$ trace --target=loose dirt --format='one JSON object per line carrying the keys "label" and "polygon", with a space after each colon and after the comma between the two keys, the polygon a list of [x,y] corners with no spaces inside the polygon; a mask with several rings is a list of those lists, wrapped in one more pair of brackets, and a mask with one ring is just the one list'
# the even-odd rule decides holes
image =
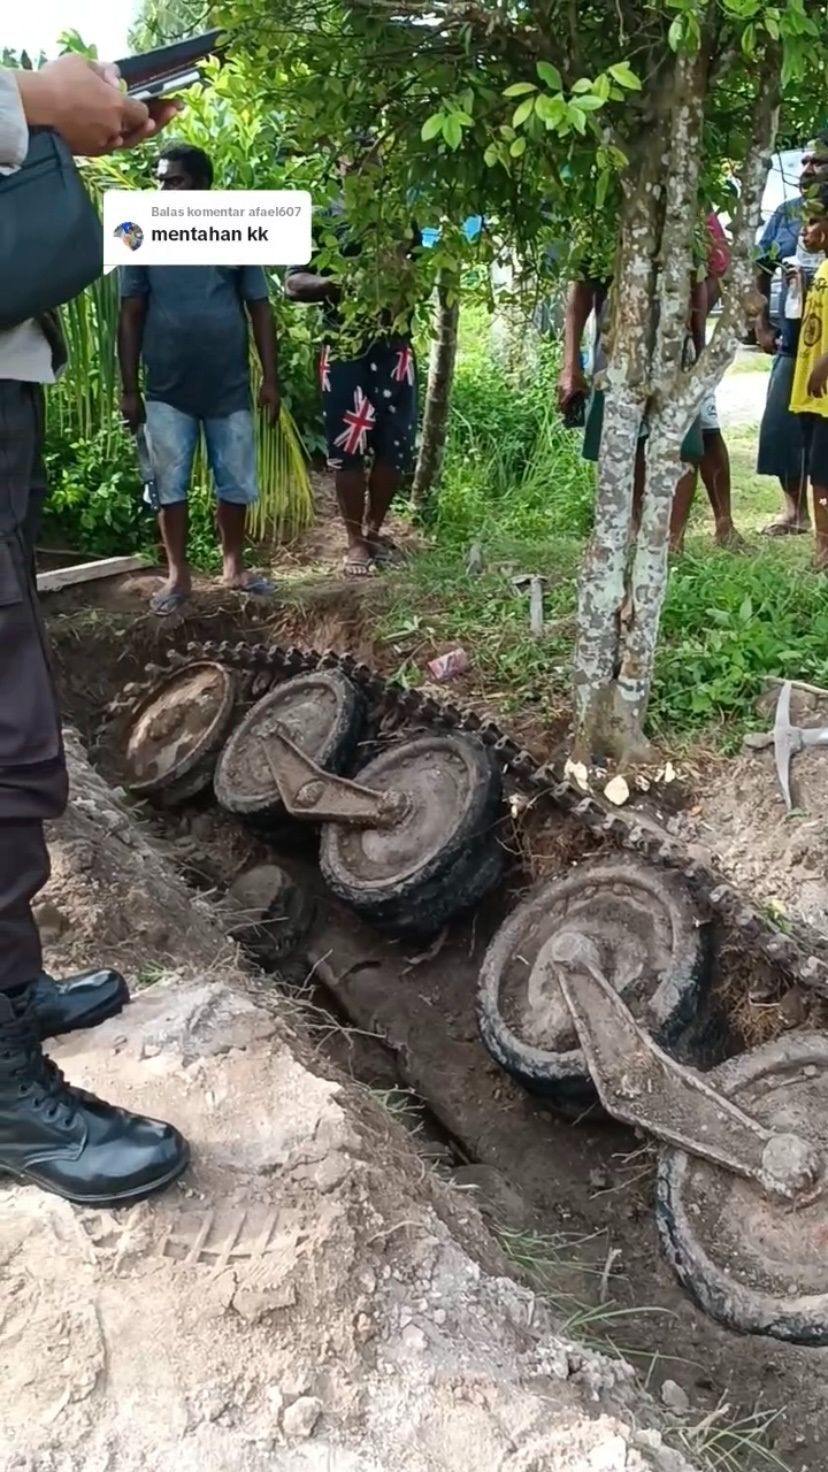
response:
{"label": "loose dirt", "polygon": [[[629,1367],[576,1346],[557,1332],[548,1307],[510,1277],[470,1201],[426,1172],[406,1136],[364,1091],[321,1073],[276,996],[242,974],[217,925],[88,766],[77,743],[68,742],[73,803],[49,836],[56,870],[45,901],[73,918],[73,932],[50,951],[51,964],[62,967],[82,944],[89,960],[122,931],[113,911],[126,891],[142,900],[144,923],[131,954],[161,974],[118,1019],[52,1047],[58,1062],[78,1084],[178,1123],[193,1143],[193,1166],[179,1185],[155,1200],[120,1213],[78,1209],[30,1188],[5,1185],[0,1193],[0,1368],[5,1388],[0,1460],[12,1472],[414,1472],[463,1472],[482,1463],[499,1472],[689,1472],[687,1463],[664,1445],[660,1413],[633,1385]],[[188,929],[168,936],[167,923],[187,917]]]}
{"label": "loose dirt", "polygon": [[[802,919],[828,935],[828,749],[808,749],[792,757],[791,768],[794,813],[786,813],[771,746],[767,751],[750,751],[712,775],[696,816],[681,817],[679,828],[720,858],[721,865],[734,880],[783,916]],[[790,713],[793,722],[804,727],[828,727],[828,695],[821,697],[794,688]],[[759,704],[769,731],[772,727],[777,686]]]}

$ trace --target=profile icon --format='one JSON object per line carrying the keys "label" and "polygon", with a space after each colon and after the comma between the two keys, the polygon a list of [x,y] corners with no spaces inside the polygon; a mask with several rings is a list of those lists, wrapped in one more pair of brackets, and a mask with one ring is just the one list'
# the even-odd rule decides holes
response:
{"label": "profile icon", "polygon": [[132,222],[122,222],[113,232],[116,237],[120,239],[128,249],[134,252],[141,248],[144,238],[144,233],[139,224]]}

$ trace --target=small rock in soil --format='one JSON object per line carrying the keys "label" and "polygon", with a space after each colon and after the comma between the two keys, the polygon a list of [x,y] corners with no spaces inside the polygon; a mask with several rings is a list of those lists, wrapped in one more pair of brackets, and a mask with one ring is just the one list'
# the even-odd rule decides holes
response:
{"label": "small rock in soil", "polygon": [[629,786],[625,778],[619,775],[611,779],[604,788],[604,794],[609,801],[617,806],[622,806],[629,801],[630,793]]}
{"label": "small rock in soil", "polygon": [[611,1179],[608,1172],[603,1168],[596,1168],[591,1171],[589,1175],[589,1185],[591,1190],[596,1191],[603,1191],[609,1189],[611,1185]]}
{"label": "small rock in soil", "polygon": [[807,1007],[801,991],[794,986],[783,997],[779,1005],[780,1016],[783,1024],[786,1028],[793,1028],[798,1026],[804,1021],[807,1014]]}
{"label": "small rock in soil", "polygon": [[285,1434],[290,1437],[297,1438],[307,1438],[311,1436],[322,1413],[322,1402],[316,1397],[302,1397],[287,1408],[283,1415],[282,1423]]}
{"label": "small rock in soil", "polygon": [[33,911],[43,945],[48,946],[56,944],[67,929],[69,923],[65,915],[52,902],[46,901],[35,906]]}
{"label": "small rock in soil", "polygon": [[686,1413],[690,1407],[690,1401],[686,1392],[674,1380],[666,1380],[661,1386],[661,1398],[664,1405],[672,1411],[678,1414]]}

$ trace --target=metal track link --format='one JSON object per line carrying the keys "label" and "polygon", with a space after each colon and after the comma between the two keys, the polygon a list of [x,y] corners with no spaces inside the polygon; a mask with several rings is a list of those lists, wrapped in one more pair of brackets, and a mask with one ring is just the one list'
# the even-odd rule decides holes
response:
{"label": "metal track link", "polygon": [[338,669],[358,686],[381,721],[382,733],[412,725],[429,729],[472,733],[490,747],[519,790],[529,797],[535,807],[555,807],[595,836],[638,854],[649,863],[681,872],[697,904],[719,916],[747,947],[791,979],[828,998],[828,940],[801,922],[781,932],[719,872],[689,856],[681,844],[649,818],[645,826],[637,815],[608,810],[595,797],[583,794],[548,766],[541,765],[495,724],[483,721],[476,712],[390,682],[351,655],[271,645],[207,641],[188,644],[186,652],[169,650],[165,666],[147,665],[145,680],[127,685],[107,708],[107,731],[120,726],[138,701],[165,674],[194,660],[215,661],[233,670],[241,678],[247,697],[255,699],[291,677],[319,669]]}

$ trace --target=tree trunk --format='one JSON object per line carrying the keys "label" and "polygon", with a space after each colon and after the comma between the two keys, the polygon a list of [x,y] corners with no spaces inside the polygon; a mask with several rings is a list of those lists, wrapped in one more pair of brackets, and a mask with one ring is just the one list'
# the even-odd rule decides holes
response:
{"label": "tree trunk", "polygon": [[428,379],[419,449],[412,491],[413,503],[420,508],[424,507],[439,484],[444,457],[457,348],[459,319],[459,301],[454,284],[442,280],[438,286],[435,314],[436,335],[431,345]]}
{"label": "tree trunk", "polygon": [[[734,226],[735,249],[722,314],[713,342],[689,372],[682,368],[692,264],[692,237],[698,211],[698,173],[708,76],[704,53],[675,59],[662,81],[658,112],[631,168],[626,188],[605,385],[606,400],[599,462],[595,530],[582,572],[574,676],[577,758],[586,761],[599,756],[632,762],[652,755],[644,730],[660,618],[667,582],[670,511],[681,468],[678,449],[706,393],[714,387],[735,351],[752,276],[752,249],[775,124],[777,62],[768,54],[754,112],[753,145],[742,172],[740,201]],[[646,413],[647,431],[639,530],[632,536],[632,488],[639,426]]]}

